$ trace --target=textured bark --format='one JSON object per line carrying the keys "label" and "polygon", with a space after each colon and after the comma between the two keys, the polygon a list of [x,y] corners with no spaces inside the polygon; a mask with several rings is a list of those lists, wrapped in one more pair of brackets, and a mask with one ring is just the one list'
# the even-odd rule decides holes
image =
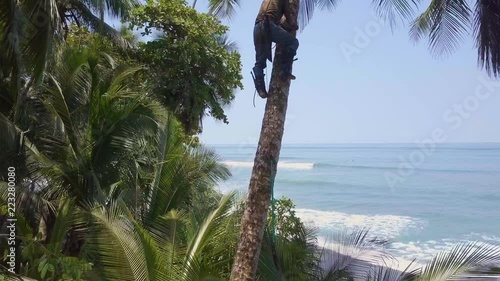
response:
{"label": "textured bark", "polygon": [[[267,215],[268,213],[271,195],[271,172],[276,170],[279,158],[286,116],[290,84],[290,80],[283,80],[279,77],[282,46],[276,46],[276,54],[274,58],[273,68],[269,90],[270,96],[267,100],[260,136],[249,186],[249,191],[244,214],[240,230],[240,235],[236,254],[231,275],[231,281],[251,281],[255,280]],[[299,0],[290,0],[293,11],[293,21],[297,23],[297,15],[299,4]]]}

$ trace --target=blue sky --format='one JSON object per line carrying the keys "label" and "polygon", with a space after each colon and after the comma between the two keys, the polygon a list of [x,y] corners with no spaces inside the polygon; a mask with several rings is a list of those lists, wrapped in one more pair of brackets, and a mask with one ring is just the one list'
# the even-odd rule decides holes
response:
{"label": "blue sky", "polygon": [[[316,11],[312,21],[298,37],[300,44],[294,69],[297,80],[292,81],[289,100],[288,113],[283,143],[381,143],[402,142],[411,143],[431,137],[434,130],[442,130],[446,136],[446,142],[500,142],[500,85],[482,86],[479,77],[487,77],[477,66],[477,56],[472,39],[468,38],[453,55],[439,59],[434,58],[428,50],[426,40],[416,45],[408,37],[408,29],[402,25],[393,31],[374,16],[370,1],[342,1],[334,11]],[[235,101],[227,111],[229,125],[206,118],[201,140],[208,144],[257,144],[266,101],[257,96],[255,109],[252,103],[254,88],[250,73],[254,63],[254,49],[252,35],[254,21],[261,1],[243,1],[235,19],[225,22],[230,28],[230,37],[238,43],[243,65],[244,89],[237,92]],[[358,30],[372,30],[365,42],[355,41]],[[197,8],[202,11],[206,10],[206,1],[200,1]],[[349,56],[342,50],[349,47],[356,52]],[[267,63],[269,75],[271,65]]]}

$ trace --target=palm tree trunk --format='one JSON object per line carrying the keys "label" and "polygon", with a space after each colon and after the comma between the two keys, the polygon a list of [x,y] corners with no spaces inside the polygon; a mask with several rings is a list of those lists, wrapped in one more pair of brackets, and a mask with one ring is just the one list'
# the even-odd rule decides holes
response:
{"label": "palm tree trunk", "polygon": [[[279,75],[282,50],[282,46],[277,46],[274,61],[269,93],[262,125],[260,137],[249,186],[249,191],[241,226],[240,231],[240,235],[231,275],[231,281],[251,281],[255,279],[262,242],[271,196],[271,180],[272,170],[276,171],[278,161],[279,157],[284,129],[290,84],[290,80],[282,80]],[[291,4],[293,12],[293,20],[297,23],[297,15],[299,4],[299,0],[291,0]]]}

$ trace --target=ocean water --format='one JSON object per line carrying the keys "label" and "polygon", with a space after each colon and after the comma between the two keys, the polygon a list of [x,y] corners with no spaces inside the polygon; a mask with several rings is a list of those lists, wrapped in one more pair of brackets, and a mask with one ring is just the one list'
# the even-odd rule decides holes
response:
{"label": "ocean water", "polygon": [[[297,206],[297,214],[307,223],[317,227],[320,239],[326,239],[338,231],[368,227],[371,235],[391,241],[387,251],[403,261],[416,259],[416,263],[424,263],[440,251],[449,249],[458,242],[479,241],[500,245],[500,144],[451,144],[421,147],[414,144],[333,144],[329,145],[286,145],[282,147],[275,184],[275,197],[285,196],[291,198]],[[256,146],[220,145],[214,147],[231,169],[234,177],[218,186],[223,193],[232,190],[247,192]]]}

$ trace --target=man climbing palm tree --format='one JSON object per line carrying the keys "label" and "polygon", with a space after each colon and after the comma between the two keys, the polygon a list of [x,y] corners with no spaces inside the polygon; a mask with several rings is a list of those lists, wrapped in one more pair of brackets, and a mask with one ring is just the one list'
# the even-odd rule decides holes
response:
{"label": "man climbing palm tree", "polygon": [[299,44],[298,40],[291,34],[287,31],[294,31],[298,29],[297,25],[292,23],[290,13],[290,9],[288,0],[264,0],[261,5],[259,12],[256,19],[253,36],[256,54],[256,62],[253,69],[255,86],[257,91],[262,98],[267,98],[268,94],[266,90],[263,71],[266,67],[266,59],[272,60],[271,43],[274,42],[285,46],[285,52],[282,57],[281,74],[282,79],[290,79],[294,80],[295,76],[291,74],[291,70],[293,59],[296,54]]}

